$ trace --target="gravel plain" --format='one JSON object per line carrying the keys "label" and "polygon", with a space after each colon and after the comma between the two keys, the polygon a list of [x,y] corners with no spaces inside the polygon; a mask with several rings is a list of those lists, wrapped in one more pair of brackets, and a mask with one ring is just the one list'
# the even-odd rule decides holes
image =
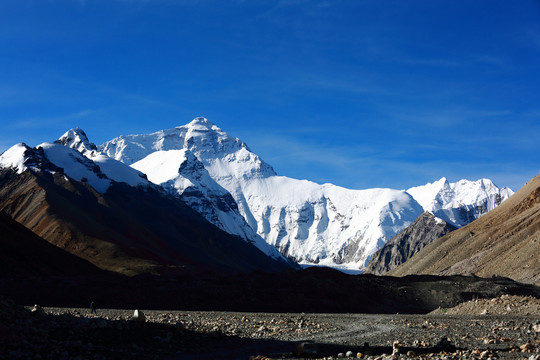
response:
{"label": "gravel plain", "polygon": [[[540,360],[540,313],[537,306],[538,299],[518,297],[488,300],[478,300],[466,306],[468,314],[450,314],[452,309],[440,309],[438,314],[418,315],[257,313],[175,311],[161,311],[143,310],[144,321],[133,320],[133,310],[98,309],[97,315],[91,315],[89,309],[65,308],[23,309],[5,302],[0,313],[0,358],[5,359],[244,359],[318,359],[361,358],[376,360],[397,359],[515,359]],[[507,302],[515,304],[515,314],[498,314],[494,309],[508,309]],[[491,313],[471,314],[473,306],[482,313],[488,303],[493,305]],[[519,304],[526,309],[524,313],[517,310]]]}

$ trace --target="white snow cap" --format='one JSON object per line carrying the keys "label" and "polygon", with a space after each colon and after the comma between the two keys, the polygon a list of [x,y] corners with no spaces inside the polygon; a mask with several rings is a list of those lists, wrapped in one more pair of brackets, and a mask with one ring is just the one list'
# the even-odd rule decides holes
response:
{"label": "white snow cap", "polygon": [[97,155],[99,153],[96,145],[89,141],[87,135],[81,128],[77,127],[69,130],[60,137],[56,142],[73,149],[78,151],[84,155],[88,157]]}
{"label": "white snow cap", "polygon": [[204,117],[197,117],[187,124],[183,126],[178,126],[181,127],[188,127],[192,128],[197,127],[203,127],[207,129],[218,130],[222,130],[213,123],[206,118]]}
{"label": "white snow cap", "polygon": [[26,157],[25,156],[26,151],[30,149],[25,143],[20,143],[13,146],[0,155],[0,167],[16,169],[18,174],[20,174],[28,168],[25,164]]}

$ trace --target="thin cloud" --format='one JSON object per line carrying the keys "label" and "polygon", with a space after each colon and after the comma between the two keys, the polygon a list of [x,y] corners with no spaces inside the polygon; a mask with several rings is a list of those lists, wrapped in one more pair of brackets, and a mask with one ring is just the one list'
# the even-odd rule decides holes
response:
{"label": "thin cloud", "polygon": [[463,64],[455,60],[441,59],[431,59],[417,58],[404,57],[396,59],[396,60],[402,63],[410,64],[415,65],[429,66],[444,67],[456,67],[463,66]]}
{"label": "thin cloud", "polygon": [[70,123],[74,120],[85,118],[97,112],[94,110],[86,109],[78,112],[54,117],[32,117],[18,120],[14,120],[10,123],[6,125],[6,128],[13,129],[27,129],[44,128],[48,128],[52,126],[66,124]]}

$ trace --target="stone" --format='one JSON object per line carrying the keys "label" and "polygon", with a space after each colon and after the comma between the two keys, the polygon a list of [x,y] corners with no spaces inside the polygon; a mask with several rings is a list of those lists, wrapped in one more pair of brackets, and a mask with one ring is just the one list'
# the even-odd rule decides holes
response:
{"label": "stone", "polygon": [[480,359],[484,359],[488,358],[490,354],[489,350],[484,350],[486,351],[482,351],[480,354]]}
{"label": "stone", "polygon": [[345,357],[353,357],[353,355],[354,355],[352,351],[347,351],[345,355],[347,356]]}
{"label": "stone", "polygon": [[532,326],[532,329],[536,332],[540,332],[540,324],[536,324]]}
{"label": "stone", "polygon": [[35,314],[44,315],[44,312],[41,306],[37,304],[35,304],[33,308],[31,310],[32,313]]}
{"label": "stone", "polygon": [[394,341],[393,344],[393,350],[392,355],[398,355],[400,352],[400,348],[402,345],[398,342],[400,341]]}
{"label": "stone", "polygon": [[140,310],[136,309],[134,312],[132,319],[138,322],[146,322],[146,317],[144,313]]}

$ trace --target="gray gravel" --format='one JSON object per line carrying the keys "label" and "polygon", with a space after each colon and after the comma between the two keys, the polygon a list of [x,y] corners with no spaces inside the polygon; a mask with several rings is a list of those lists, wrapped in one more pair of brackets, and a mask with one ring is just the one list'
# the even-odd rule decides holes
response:
{"label": "gray gravel", "polygon": [[[199,334],[202,338],[182,343],[176,352],[171,354],[169,348],[166,356],[155,352],[152,357],[174,359],[228,359],[301,358],[337,358],[341,354],[345,359],[347,353],[355,358],[360,355],[368,359],[413,358],[468,359],[527,359],[540,360],[540,335],[537,331],[540,324],[540,316],[486,315],[376,315],[354,314],[288,314],[209,312],[163,311],[143,310],[149,323],[161,323],[190,330],[190,334]],[[113,321],[126,321],[132,318],[132,310],[98,310],[98,318]],[[71,314],[77,317],[90,317],[88,309],[69,309],[45,308],[46,312],[52,314]],[[142,345],[138,352],[145,355],[155,350],[145,350]],[[390,356],[394,350],[394,357]]]}

